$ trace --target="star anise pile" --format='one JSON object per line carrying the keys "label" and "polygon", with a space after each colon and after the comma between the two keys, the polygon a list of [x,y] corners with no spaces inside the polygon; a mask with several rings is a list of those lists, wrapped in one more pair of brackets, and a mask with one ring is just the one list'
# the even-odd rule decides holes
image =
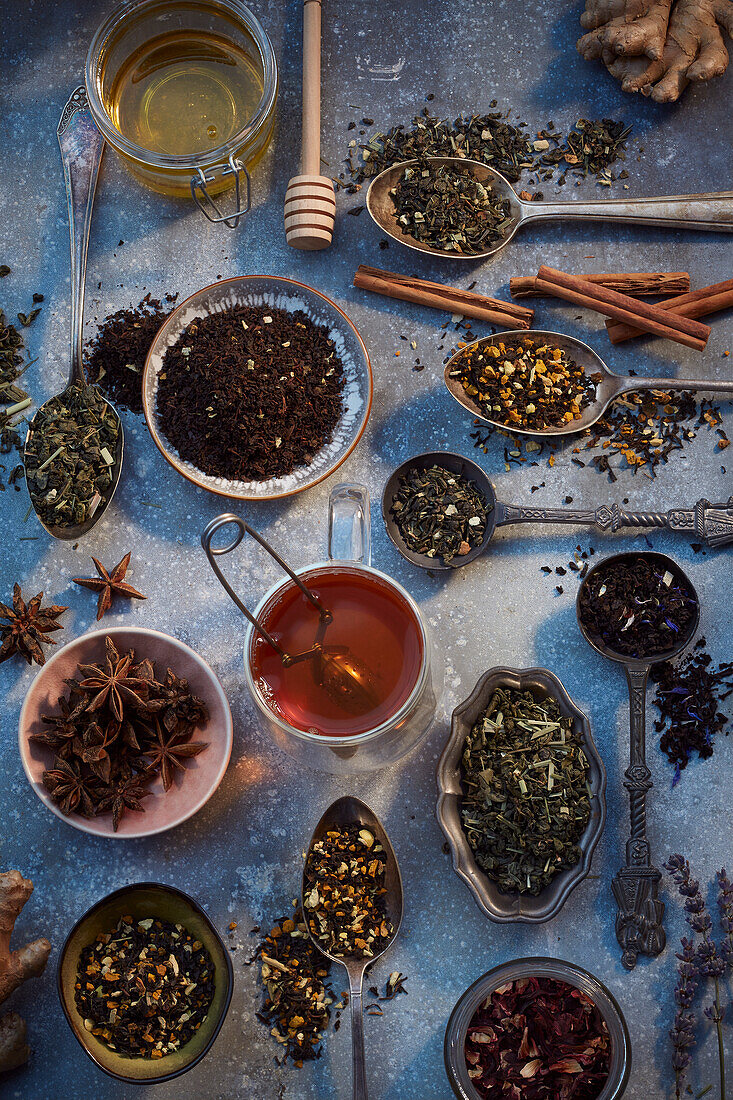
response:
{"label": "star anise pile", "polygon": [[99,665],[78,665],[77,676],[67,680],[69,695],[58,699],[59,709],[55,714],[41,716],[47,728],[29,737],[54,752],[54,767],[43,772],[43,784],[64,815],[78,813],[89,818],[112,811],[115,832],[124,812],[143,812],[142,799],[151,793],[148,786],[159,774],[165,791],[170,790],[176,770],[184,770],[186,760],[198,755],[208,744],[191,740],[194,729],[209,720],[205,703],[190,692],[188,682],[168,669],[163,680],[157,680],[153,662],[147,658],[136,664],[133,649],[121,655],[110,637],[105,638],[106,661]]}

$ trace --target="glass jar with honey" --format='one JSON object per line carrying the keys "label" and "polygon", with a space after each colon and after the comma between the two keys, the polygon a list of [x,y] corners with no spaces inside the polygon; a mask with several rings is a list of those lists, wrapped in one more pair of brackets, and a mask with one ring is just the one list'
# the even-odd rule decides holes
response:
{"label": "glass jar with honey", "polygon": [[[191,195],[210,220],[224,222],[233,229],[249,206],[249,172],[265,151],[272,135],[278,88],[277,63],[269,37],[255,16],[238,0],[131,0],[115,10],[97,30],[88,52],[85,77],[91,113],[107,142],[121,155],[135,176],[154,190],[174,197]],[[224,215],[212,196],[234,186],[236,210]]]}

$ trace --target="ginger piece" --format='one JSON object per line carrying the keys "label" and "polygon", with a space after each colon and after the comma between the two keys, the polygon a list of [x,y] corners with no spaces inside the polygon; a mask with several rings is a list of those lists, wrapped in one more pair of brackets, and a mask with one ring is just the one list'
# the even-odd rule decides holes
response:
{"label": "ginger piece", "polygon": [[725,72],[729,58],[723,32],[733,36],[733,0],[587,0],[581,23],[588,31],[577,43],[578,50],[586,58],[600,58],[613,76],[620,80],[623,91],[640,92],[658,102],[672,102],[677,100],[689,82],[706,82]]}
{"label": "ginger piece", "polygon": [[[0,873],[0,1005],[4,1002],[16,988],[28,978],[40,975],[45,968],[51,948],[49,941],[44,938],[34,941],[15,951],[10,950],[10,939],[17,919],[33,890],[33,883],[23,878],[18,870]],[[16,1013],[8,1013],[0,1019],[0,1072],[16,1068],[27,1060],[29,1052],[25,1039],[25,1024]]]}

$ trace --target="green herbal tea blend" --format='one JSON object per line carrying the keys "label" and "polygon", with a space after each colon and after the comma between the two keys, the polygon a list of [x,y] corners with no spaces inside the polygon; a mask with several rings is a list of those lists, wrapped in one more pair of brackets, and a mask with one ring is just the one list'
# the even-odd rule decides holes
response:
{"label": "green herbal tea blend", "polygon": [[[23,447],[23,439],[17,428],[21,414],[31,405],[31,400],[26,391],[16,384],[24,371],[22,352],[24,342],[23,338],[14,325],[6,321],[5,313],[0,309],[0,456],[11,455],[14,451],[21,455]],[[8,484],[12,484],[17,491],[21,488],[19,482],[23,474],[23,467],[18,463],[8,475]],[[0,491],[6,487],[0,479]],[[0,470],[5,471],[5,465],[0,463]]]}
{"label": "green herbal tea blend", "polygon": [[587,577],[579,595],[579,613],[581,622],[595,643],[629,657],[640,659],[666,653],[676,649],[688,634],[696,616],[697,604],[685,582],[655,560],[641,554],[603,564]]}
{"label": "green herbal tea blend", "polygon": [[469,168],[457,168],[423,159],[416,166],[406,168],[396,187],[390,192],[394,200],[397,221],[403,233],[419,242],[440,250],[472,255],[482,252],[493,242],[501,240],[512,224],[509,201],[496,196],[490,184],[480,182]]}
{"label": "green herbal tea blend", "polygon": [[177,295],[169,294],[165,296],[165,305],[148,293],[136,307],[117,311],[106,318],[86,350],[85,370],[90,383],[96,384],[117,406],[127,408],[136,413],[142,413],[142,377],[147,356],[157,332],[170,314]]}
{"label": "green herbal tea blend", "polygon": [[304,312],[258,306],[239,306],[229,311],[211,314],[190,323],[173,346],[167,349],[158,379],[157,414],[162,432],[181,457],[206,474],[235,481],[263,480],[287,475],[297,467],[306,465],[331,438],[342,414],[345,373],[326,325],[316,325]]}
{"label": "green herbal tea blend", "polygon": [[188,682],[169,669],[162,680],[156,676],[154,663],[148,657],[135,664],[135,651],[119,652],[109,636],[105,640],[106,660],[98,665],[78,665],[77,676],[66,680],[70,693],[58,699],[58,711],[41,717],[46,728],[30,734],[30,740],[54,753],[53,767],[43,772],[42,781],[52,800],[65,815],[78,814],[88,818],[111,813],[115,832],[126,812],[145,812],[140,802],[151,793],[148,786],[160,775],[164,793],[172,787],[178,773],[182,779],[187,762],[206,749],[209,743],[192,741],[194,729],[205,724],[209,717],[205,702],[191,693]]}
{"label": "green herbal tea blend", "polygon": [[565,426],[576,421],[595,396],[596,388],[601,380],[600,372],[589,375],[562,349],[526,336],[518,344],[492,343],[475,343],[459,353],[450,372],[450,377],[458,379],[465,392],[481,409],[483,415],[510,428],[541,431]]}
{"label": "green herbal tea blend", "polygon": [[385,902],[385,880],[387,864],[384,850],[370,830],[356,823],[341,828],[336,827],[326,832],[322,839],[313,844],[306,859],[304,882],[304,905],[308,927],[325,951],[338,957],[349,956],[370,957],[381,952],[394,936],[394,928],[386,913]]}
{"label": "green herbal tea blend", "polygon": [[538,895],[560,871],[575,866],[580,858],[579,842],[590,819],[589,768],[580,733],[574,728],[573,719],[562,714],[556,698],[535,699],[531,691],[508,688],[496,689],[484,714],[479,718],[466,738],[462,759],[462,824],[479,867],[505,891]]}
{"label": "green herbal tea blend", "polygon": [[76,383],[42,406],[33,417],[25,450],[26,478],[32,502],[41,519],[48,527],[62,528],[81,524],[92,518],[102,502],[108,498],[114,486],[114,476],[120,432],[120,421],[114,410],[95,388]]}
{"label": "green herbal tea blend", "polygon": [[400,477],[398,489],[390,504],[390,513],[407,548],[414,552],[441,559],[447,563],[457,556],[464,556],[482,543],[486,531],[488,514],[492,508],[474,482],[459,474],[435,465],[426,469],[411,467]]}
{"label": "green herbal tea blend", "polygon": [[81,952],[75,985],[75,1002],[86,1030],[103,1041],[110,1049],[127,1056],[156,1059],[179,1050],[191,1039],[206,1019],[215,991],[215,968],[209,952],[183,925],[152,917],[139,920],[130,916],[122,916],[114,929],[101,933]]}

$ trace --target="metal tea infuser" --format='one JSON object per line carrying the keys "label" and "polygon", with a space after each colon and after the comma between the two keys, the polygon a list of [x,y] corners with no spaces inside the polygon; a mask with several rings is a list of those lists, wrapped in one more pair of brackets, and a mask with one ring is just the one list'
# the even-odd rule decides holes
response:
{"label": "metal tea infuser", "polygon": [[[323,688],[330,699],[348,710],[360,712],[377,704],[378,699],[375,678],[370,669],[345,646],[326,646],[325,641],[326,630],[333,620],[331,613],[263,537],[235,514],[227,513],[217,517],[209,523],[202,534],[201,543],[213,570],[230,597],[258,633],[279,655],[284,667],[289,667],[295,663],[310,659],[314,681]],[[288,575],[320,615],[313,646],[298,654],[289,654],[243,604],[219,568],[216,558],[232,551],[240,545],[245,533],[250,535]],[[238,529],[234,539],[225,546],[218,547],[212,546],[212,539],[218,530],[233,523]]]}
{"label": "metal tea infuser", "polygon": [[[629,970],[633,969],[639,953],[654,957],[662,952],[666,941],[663,925],[664,904],[657,896],[662,873],[651,863],[650,846],[646,833],[646,798],[653,785],[645,754],[646,708],[646,686],[651,667],[655,664],[674,658],[689,644],[698,627],[700,611],[698,595],[685,572],[669,557],[655,552],[632,552],[608,557],[594,566],[581,583],[576,601],[576,610],[579,627],[586,640],[600,655],[622,664],[627,680],[630,699],[630,763],[625,772],[624,787],[629,791],[631,832],[626,845],[626,862],[613,879],[612,888],[618,907],[615,925],[616,935],[622,950],[622,965]],[[638,658],[620,653],[589,632],[583,621],[580,608],[581,595],[597,571],[619,563],[637,561],[642,557],[672,574],[677,583],[685,586],[695,603],[695,615],[674,649]]]}

